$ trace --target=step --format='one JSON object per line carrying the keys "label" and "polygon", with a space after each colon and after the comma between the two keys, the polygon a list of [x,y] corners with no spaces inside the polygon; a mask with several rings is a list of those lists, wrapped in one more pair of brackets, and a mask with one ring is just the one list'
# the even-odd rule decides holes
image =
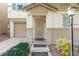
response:
{"label": "step", "polygon": [[49,50],[48,46],[45,44],[33,44],[30,49],[30,52],[48,52]]}
{"label": "step", "polygon": [[35,39],[32,43],[32,45],[30,49],[30,55],[33,56],[46,56],[51,55],[46,41],[44,38],[35,38]]}
{"label": "step", "polygon": [[34,47],[40,47],[38,48],[42,47],[46,47],[46,44],[34,44]]}
{"label": "step", "polygon": [[42,38],[35,38],[35,41],[44,41],[46,39]]}
{"label": "step", "polygon": [[37,44],[46,44],[47,46],[47,43],[45,42],[34,41],[32,44],[32,45]]}
{"label": "step", "polygon": [[31,56],[48,56],[48,52],[32,52]]}

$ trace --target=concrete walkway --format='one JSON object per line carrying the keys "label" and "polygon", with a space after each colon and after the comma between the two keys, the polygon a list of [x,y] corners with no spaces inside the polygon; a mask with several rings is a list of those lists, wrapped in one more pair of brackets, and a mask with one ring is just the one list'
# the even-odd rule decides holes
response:
{"label": "concrete walkway", "polygon": [[9,39],[8,39],[4,41],[0,42],[0,54],[4,52],[10,48],[16,45],[21,42],[30,42],[26,40],[28,39],[24,38],[11,38]]}

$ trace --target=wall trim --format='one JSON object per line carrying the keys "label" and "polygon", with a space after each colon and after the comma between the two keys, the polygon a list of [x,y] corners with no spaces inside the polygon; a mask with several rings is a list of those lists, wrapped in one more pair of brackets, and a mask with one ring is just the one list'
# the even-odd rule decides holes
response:
{"label": "wall trim", "polygon": [[[47,30],[52,30],[50,29],[55,30],[70,30],[70,28],[47,28]],[[74,30],[79,30],[79,28],[74,28]]]}

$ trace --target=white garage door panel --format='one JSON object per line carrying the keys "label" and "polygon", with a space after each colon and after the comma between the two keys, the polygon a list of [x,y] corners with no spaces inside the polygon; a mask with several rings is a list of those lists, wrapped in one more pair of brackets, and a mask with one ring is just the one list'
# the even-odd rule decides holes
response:
{"label": "white garage door panel", "polygon": [[16,37],[26,37],[26,24],[24,23],[15,23],[15,27],[14,25],[15,29],[14,27],[15,34],[14,32],[15,36]]}

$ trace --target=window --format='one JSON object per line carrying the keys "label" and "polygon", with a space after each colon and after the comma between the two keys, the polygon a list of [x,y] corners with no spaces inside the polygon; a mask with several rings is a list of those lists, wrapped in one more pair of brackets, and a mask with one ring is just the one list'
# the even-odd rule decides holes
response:
{"label": "window", "polygon": [[23,5],[19,4],[18,6],[17,4],[17,10],[22,10]]}
{"label": "window", "polygon": [[68,27],[70,23],[70,20],[68,15],[63,15],[63,25],[64,27]]}
{"label": "window", "polygon": [[16,3],[13,3],[12,5],[12,9],[15,10],[16,10]]}
{"label": "window", "polygon": [[12,6],[13,10],[22,10],[23,6],[23,4],[21,3],[13,3]]}

